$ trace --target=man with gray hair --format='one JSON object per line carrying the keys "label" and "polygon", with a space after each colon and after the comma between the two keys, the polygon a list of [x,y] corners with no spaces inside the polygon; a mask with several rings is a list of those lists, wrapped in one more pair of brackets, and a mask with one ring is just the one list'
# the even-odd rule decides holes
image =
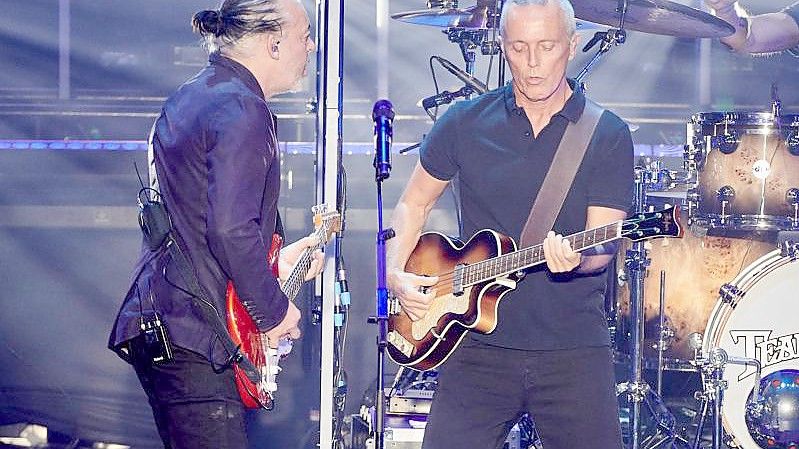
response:
{"label": "man with gray hair", "polygon": [[[421,145],[420,159],[391,217],[396,236],[388,242],[388,286],[412,321],[420,320],[430,311],[435,293],[423,288],[435,285],[439,278],[404,272],[431,209],[448,184],[457,177],[463,220],[461,234],[465,239],[482,229],[492,229],[520,241],[529,213],[550,170],[559,174],[563,164],[552,163],[565,153],[586,150],[575,159],[576,173],[562,204],[544,204],[557,213],[553,228],[542,242],[547,264],[527,270],[513,289],[498,303],[498,327],[490,334],[469,333],[441,369],[438,386],[425,433],[423,449],[501,448],[508,431],[524,413],[530,413],[545,449],[572,449],[585,446],[614,449],[622,447],[609,335],[604,314],[605,268],[617,251],[607,247],[590,253],[573,251],[564,235],[599,227],[624,218],[631,207],[633,184],[633,151],[630,130],[620,118],[586,99],[579,86],[564,75],[578,44],[573,9],[566,0],[507,0],[501,15],[501,44],[513,77],[511,83],[474,99],[454,104],[435,124]],[[560,144],[567,133],[579,135],[583,149]],[[567,130],[583,129],[586,122],[593,122],[593,133]]]}
{"label": "man with gray hair", "polygon": [[[277,208],[280,186],[280,168],[276,120],[267,102],[270,97],[294,89],[305,75],[308,55],[315,50],[307,14],[298,0],[225,0],[217,10],[203,10],[194,16],[193,25],[211,52],[208,65],[169,97],[155,123],[150,138],[151,155],[161,197],[169,213],[176,242],[192,266],[183,270],[163,243],[156,248],[144,243],[129,289],[110,335],[109,347],[133,365],[150,404],[165,449],[240,449],[247,448],[243,404],[237,391],[231,365],[236,359],[220,341],[227,341],[200,310],[197,301],[211,302],[218,318],[224,319],[226,285],[231,280],[239,297],[272,347],[284,338],[299,338],[300,311],[285,296],[268,260],[274,233],[281,233]],[[308,236],[282,249],[278,260],[280,278],[285,280],[300,253],[318,242]],[[314,277],[322,270],[322,253],[316,253],[306,280]],[[194,288],[184,272],[193,271],[200,288]]]}

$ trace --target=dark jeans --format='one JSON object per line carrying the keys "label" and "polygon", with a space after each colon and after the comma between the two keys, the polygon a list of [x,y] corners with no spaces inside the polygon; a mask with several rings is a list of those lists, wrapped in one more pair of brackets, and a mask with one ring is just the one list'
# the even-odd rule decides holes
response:
{"label": "dark jeans", "polygon": [[552,351],[523,351],[494,347],[467,340],[443,366],[424,437],[423,449],[475,448],[480,449],[501,448],[507,433],[524,412],[529,412],[534,421],[544,449],[573,449],[577,448],[620,449],[622,444],[613,368],[609,347],[599,347]]}
{"label": "dark jeans", "polygon": [[244,420],[244,409],[236,389],[233,371],[228,369],[219,374],[215,373],[207,359],[199,354],[177,347],[173,348],[174,360],[161,364],[153,364],[144,356],[140,341],[136,337],[130,344],[133,364],[142,386],[148,397],[159,433],[166,449],[245,449],[247,445]]}

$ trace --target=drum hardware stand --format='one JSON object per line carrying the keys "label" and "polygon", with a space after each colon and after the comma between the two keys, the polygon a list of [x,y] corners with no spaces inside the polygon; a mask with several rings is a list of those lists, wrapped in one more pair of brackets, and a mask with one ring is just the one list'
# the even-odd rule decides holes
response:
{"label": "drum hardware stand", "polygon": [[[632,324],[631,329],[631,372],[630,381],[619,384],[616,389],[617,395],[627,393],[631,406],[631,444],[630,449],[641,449],[640,433],[641,427],[641,403],[643,402],[658,423],[658,427],[666,433],[667,439],[673,442],[677,439],[674,429],[676,420],[662,403],[659,396],[655,394],[642,378],[643,370],[644,312],[644,280],[647,268],[650,262],[644,243],[639,241],[634,243],[631,249],[626,252],[625,259],[625,266],[630,284],[630,304]],[[645,167],[635,167],[635,211],[640,213],[646,211],[646,187],[657,181],[657,175]]]}
{"label": "drum hardware stand", "polygon": [[500,53],[500,47],[496,41],[488,38],[492,28],[484,29],[473,29],[458,27],[451,27],[444,31],[447,35],[450,42],[457,43],[461,51],[465,64],[465,71],[470,75],[474,76],[476,56],[476,50],[478,47],[483,55],[495,55]]}
{"label": "drum hardware stand", "polygon": [[428,0],[427,5],[428,9],[433,9],[437,8],[442,9],[457,9],[459,5],[459,0]]}
{"label": "drum hardware stand", "polygon": [[702,354],[702,336],[698,333],[694,333],[689,336],[689,345],[696,351],[693,363],[701,373],[703,381],[703,390],[695,393],[695,398],[702,401],[700,416],[692,449],[700,449],[700,444],[705,422],[712,406],[713,422],[712,449],[721,449],[723,444],[722,407],[724,399],[724,391],[728,386],[727,381],[723,379],[724,369],[727,364],[756,366],[754,394],[746,405],[746,413],[757,413],[762,406],[762,400],[759,389],[762,367],[760,361],[752,358],[734,357],[729,357],[725,350],[721,348],[712,348],[706,355]]}
{"label": "drum hardware stand", "polygon": [[660,277],[659,306],[659,338],[657,343],[658,357],[657,371],[656,392],[658,397],[662,397],[663,370],[664,360],[664,353],[669,347],[674,336],[674,332],[666,325],[665,314],[665,283],[666,275],[665,270],[660,270]]}
{"label": "drum hardware stand", "polygon": [[577,85],[581,85],[584,78],[598,61],[615,46],[623,44],[626,40],[626,32],[624,28],[628,2],[627,0],[618,0],[618,5],[616,11],[620,13],[618,28],[612,28],[606,31],[596,32],[593,38],[587,42],[581,51],[587,52],[598,43],[600,44],[599,48],[592,58],[575,78]]}
{"label": "drum hardware stand", "polygon": [[799,231],[779,231],[777,237],[778,245],[782,257],[789,257],[793,260],[799,259]]}

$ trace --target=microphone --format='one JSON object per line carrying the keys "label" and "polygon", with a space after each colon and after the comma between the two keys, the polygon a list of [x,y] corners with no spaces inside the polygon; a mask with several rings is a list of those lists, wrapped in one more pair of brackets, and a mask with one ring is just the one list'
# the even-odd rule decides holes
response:
{"label": "microphone", "polygon": [[433,56],[443,67],[471,88],[478,94],[482,94],[488,91],[487,85],[470,74],[464,71],[448,60],[442,57],[437,56]]}
{"label": "microphone", "polygon": [[454,92],[444,90],[440,93],[423,99],[416,104],[427,110],[434,107],[450,103],[460,97],[465,97],[475,92],[470,86],[466,86]]}
{"label": "microphone", "polygon": [[381,99],[376,102],[373,109],[372,118],[375,124],[374,132],[375,136],[375,155],[374,166],[376,170],[376,181],[381,181],[386,179],[390,176],[391,166],[391,145],[393,133],[393,127],[392,123],[395,115],[391,102],[385,99]]}

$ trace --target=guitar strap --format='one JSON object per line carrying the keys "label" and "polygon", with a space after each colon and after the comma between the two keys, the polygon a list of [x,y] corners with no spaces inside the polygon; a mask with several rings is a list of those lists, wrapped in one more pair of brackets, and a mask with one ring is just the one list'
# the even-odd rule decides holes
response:
{"label": "guitar strap", "polygon": [[520,241],[521,248],[539,244],[545,239],[546,235],[552,228],[565,200],[593,136],[604,109],[586,97],[585,109],[577,122],[569,123],[561,140],[549,169],[531,208],[527,221],[522,231]]}

